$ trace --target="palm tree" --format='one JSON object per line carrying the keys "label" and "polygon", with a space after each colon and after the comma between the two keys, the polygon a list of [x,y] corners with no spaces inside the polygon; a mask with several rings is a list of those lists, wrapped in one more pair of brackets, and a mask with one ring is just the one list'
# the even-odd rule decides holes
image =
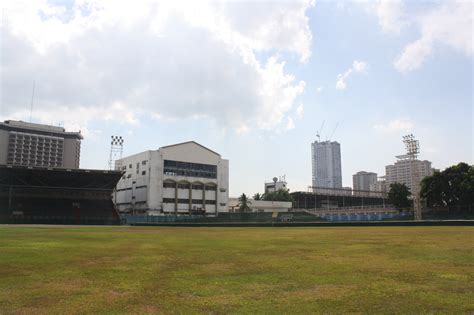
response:
{"label": "palm tree", "polygon": [[238,205],[240,209],[240,212],[246,212],[251,210],[249,206],[251,203],[248,199],[244,192],[238,199],[239,202]]}
{"label": "palm tree", "polygon": [[260,193],[256,193],[255,195],[254,193],[253,199],[259,201],[257,200],[262,200],[262,195]]}

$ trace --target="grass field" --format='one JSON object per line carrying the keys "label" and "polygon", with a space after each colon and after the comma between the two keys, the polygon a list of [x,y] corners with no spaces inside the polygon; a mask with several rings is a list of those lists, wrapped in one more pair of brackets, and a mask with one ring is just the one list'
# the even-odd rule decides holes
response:
{"label": "grass field", "polygon": [[103,313],[315,313],[340,313],[344,312],[367,313],[474,313],[474,227],[415,227],[273,228],[184,228],[138,227],[50,227],[0,226],[0,314]]}

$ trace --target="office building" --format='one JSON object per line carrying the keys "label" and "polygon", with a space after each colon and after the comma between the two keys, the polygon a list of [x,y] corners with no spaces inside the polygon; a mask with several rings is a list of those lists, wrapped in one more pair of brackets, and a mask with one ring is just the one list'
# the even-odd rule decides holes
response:
{"label": "office building", "polygon": [[341,159],[340,144],[337,142],[324,141],[322,142],[316,141],[311,144],[312,168],[312,183],[313,189],[325,188],[342,189],[342,182]]}
{"label": "office building", "polygon": [[82,136],[80,132],[67,132],[64,128],[60,127],[10,120],[4,122],[0,122],[0,165],[8,165],[31,166],[61,168],[75,169],[79,168],[80,160],[80,152]]}
{"label": "office building", "polygon": [[[401,156],[397,156],[397,160],[395,164],[386,166],[386,181],[387,189],[389,189],[390,185],[394,183],[402,183],[407,185],[411,191],[414,184],[419,185],[422,179],[427,176],[431,176],[434,171],[431,166],[431,162],[426,160],[422,161],[418,160],[411,161],[408,156],[403,155]],[[414,176],[415,181],[412,184],[412,161],[414,164]]]}
{"label": "office building", "polygon": [[228,160],[222,159],[221,155],[193,141],[161,147],[157,150],[150,150],[123,158],[117,161],[124,173],[116,188],[114,200],[120,212],[126,213],[156,215],[167,214],[215,214],[228,211],[228,199],[229,177]]}
{"label": "office building", "polygon": [[381,176],[376,182],[371,184],[370,187],[371,195],[374,196],[382,195],[384,196],[388,193],[388,189],[386,179],[385,181],[385,176]]}
{"label": "office building", "polygon": [[354,194],[359,194],[364,192],[357,192],[359,191],[363,191],[367,192],[370,191],[370,186],[377,182],[377,174],[372,172],[360,171],[353,175],[353,186]]}

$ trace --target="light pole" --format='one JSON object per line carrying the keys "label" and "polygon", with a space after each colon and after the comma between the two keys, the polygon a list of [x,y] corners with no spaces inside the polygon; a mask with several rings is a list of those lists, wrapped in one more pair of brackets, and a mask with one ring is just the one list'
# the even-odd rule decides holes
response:
{"label": "light pole", "polygon": [[408,158],[409,157],[411,172],[410,170],[411,192],[413,197],[413,201],[414,215],[415,220],[422,220],[421,207],[420,199],[419,194],[419,185],[420,185],[418,173],[418,168],[416,164],[418,155],[420,151],[419,141],[415,139],[414,134],[403,136],[403,141],[406,148]]}

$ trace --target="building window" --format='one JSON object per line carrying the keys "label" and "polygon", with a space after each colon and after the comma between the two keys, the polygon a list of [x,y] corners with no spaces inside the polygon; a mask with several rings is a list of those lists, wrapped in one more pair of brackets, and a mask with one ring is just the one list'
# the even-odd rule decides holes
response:
{"label": "building window", "polygon": [[189,204],[189,199],[178,199],[178,203],[183,204]]}
{"label": "building window", "polygon": [[203,200],[201,199],[192,199],[192,204],[199,204],[199,205],[203,204]]}
{"label": "building window", "polygon": [[218,186],[210,185],[206,185],[205,190],[208,191],[216,191],[217,187]]}
{"label": "building window", "polygon": [[146,165],[147,163],[147,161],[145,159],[143,162],[142,160],[142,165]]}
{"label": "building window", "polygon": [[183,189],[188,189],[190,188],[190,184],[186,183],[180,183],[179,185],[178,183],[178,188]]}
{"label": "building window", "polygon": [[204,186],[200,184],[193,184],[192,187],[192,189],[199,190],[203,190]]}
{"label": "building window", "polygon": [[129,174],[128,173],[127,178],[131,178],[131,174]]}
{"label": "building window", "polygon": [[132,168],[132,164],[129,164],[129,168]]}
{"label": "building window", "polygon": [[173,198],[163,198],[163,203],[173,203],[173,204],[175,203],[175,199]]}
{"label": "building window", "polygon": [[176,183],[172,182],[164,182],[163,185],[164,188],[174,188],[176,187]]}
{"label": "building window", "polygon": [[205,200],[205,204],[214,205],[216,204],[216,200]]}
{"label": "building window", "polygon": [[217,178],[217,165],[211,165],[205,164],[184,162],[178,161],[168,160],[164,160],[164,174],[167,175],[181,176],[192,177],[213,178]]}
{"label": "building window", "polygon": [[142,171],[141,175],[142,173],[142,175],[146,175],[146,171]]}
{"label": "building window", "polygon": [[220,188],[220,192],[226,192],[226,189],[224,188]]}

